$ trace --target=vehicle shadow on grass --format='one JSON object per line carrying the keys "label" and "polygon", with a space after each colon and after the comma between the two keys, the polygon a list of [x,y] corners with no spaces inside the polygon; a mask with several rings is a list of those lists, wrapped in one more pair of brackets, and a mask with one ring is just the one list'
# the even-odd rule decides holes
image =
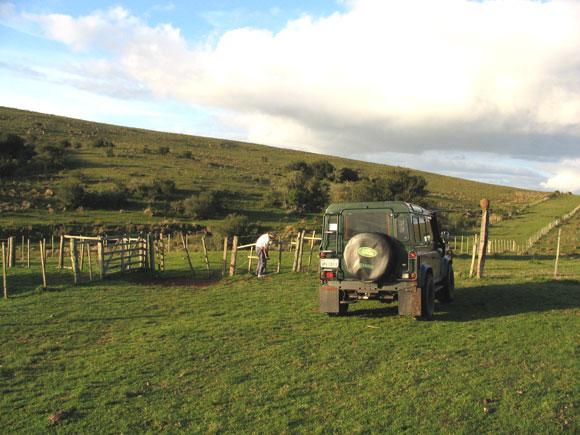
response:
{"label": "vehicle shadow on grass", "polygon": [[[438,321],[459,322],[465,322],[527,313],[580,308],[580,282],[575,280],[562,280],[539,283],[527,283],[508,285],[486,285],[456,289],[453,303],[436,303],[434,320]],[[347,315],[354,317],[386,317],[398,315],[397,305],[393,306],[357,310],[353,305]]]}
{"label": "vehicle shadow on grass", "polygon": [[437,304],[435,319],[443,321],[453,321],[462,322],[522,314],[527,313],[580,308],[580,282],[576,280],[561,280],[535,283],[488,285],[456,289],[454,301],[448,304]]}

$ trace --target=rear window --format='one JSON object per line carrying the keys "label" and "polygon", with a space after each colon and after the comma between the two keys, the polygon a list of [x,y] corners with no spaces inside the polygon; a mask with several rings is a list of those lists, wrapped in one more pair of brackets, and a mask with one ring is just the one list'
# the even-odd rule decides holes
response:
{"label": "rear window", "polygon": [[377,233],[389,235],[392,235],[392,224],[393,220],[392,211],[367,211],[363,212],[355,211],[347,211],[343,212],[343,232],[344,240],[347,241],[359,233]]}
{"label": "rear window", "polygon": [[410,238],[408,224],[407,215],[403,214],[404,215],[399,215],[396,220],[397,236],[398,239],[402,241],[408,241]]}

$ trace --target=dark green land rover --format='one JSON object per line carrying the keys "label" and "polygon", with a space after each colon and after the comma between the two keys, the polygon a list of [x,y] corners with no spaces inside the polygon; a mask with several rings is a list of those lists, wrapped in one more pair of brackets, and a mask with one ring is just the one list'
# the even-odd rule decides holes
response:
{"label": "dark green land rover", "polygon": [[435,297],[442,302],[451,301],[454,284],[454,278],[451,252],[440,230],[436,213],[419,206],[399,201],[382,202],[341,203],[330,205],[325,212],[323,223],[323,237],[320,255],[321,284],[319,293],[320,301],[320,311],[333,315],[342,315],[347,313],[349,305],[360,300],[377,300],[383,302],[398,300],[399,315],[411,315],[417,318],[429,319],[433,317]]}

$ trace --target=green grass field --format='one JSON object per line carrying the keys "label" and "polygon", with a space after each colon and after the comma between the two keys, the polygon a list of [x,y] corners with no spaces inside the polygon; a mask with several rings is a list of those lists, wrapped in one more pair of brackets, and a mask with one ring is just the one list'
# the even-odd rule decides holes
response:
{"label": "green grass field", "polygon": [[[0,426],[8,433],[131,433],[138,432],[231,433],[329,433],[396,432],[419,433],[534,433],[577,432],[580,390],[578,356],[580,321],[580,262],[566,257],[561,266],[562,280],[552,281],[553,258],[489,258],[486,278],[480,281],[466,279],[470,259],[456,258],[457,288],[455,302],[438,306],[434,322],[423,322],[397,316],[396,305],[356,304],[345,318],[330,318],[317,312],[317,274],[292,274],[285,263],[283,273],[261,280],[245,274],[211,283],[204,281],[200,255],[194,254],[199,281],[189,279],[182,253],[172,253],[167,260],[168,271],[157,278],[135,275],[72,286],[70,272],[58,272],[50,259],[49,292],[36,289],[40,281],[38,269],[10,269],[11,299],[0,302]],[[56,425],[47,419],[62,411]],[[211,264],[219,266],[216,252]]]}

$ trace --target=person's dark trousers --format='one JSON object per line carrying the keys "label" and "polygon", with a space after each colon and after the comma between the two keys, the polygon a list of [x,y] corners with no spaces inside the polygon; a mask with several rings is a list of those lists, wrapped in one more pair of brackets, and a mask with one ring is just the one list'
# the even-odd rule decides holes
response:
{"label": "person's dark trousers", "polygon": [[257,248],[258,260],[258,264],[257,268],[256,273],[258,276],[265,275],[266,273],[266,266],[267,260],[266,253],[265,249],[261,248]]}

